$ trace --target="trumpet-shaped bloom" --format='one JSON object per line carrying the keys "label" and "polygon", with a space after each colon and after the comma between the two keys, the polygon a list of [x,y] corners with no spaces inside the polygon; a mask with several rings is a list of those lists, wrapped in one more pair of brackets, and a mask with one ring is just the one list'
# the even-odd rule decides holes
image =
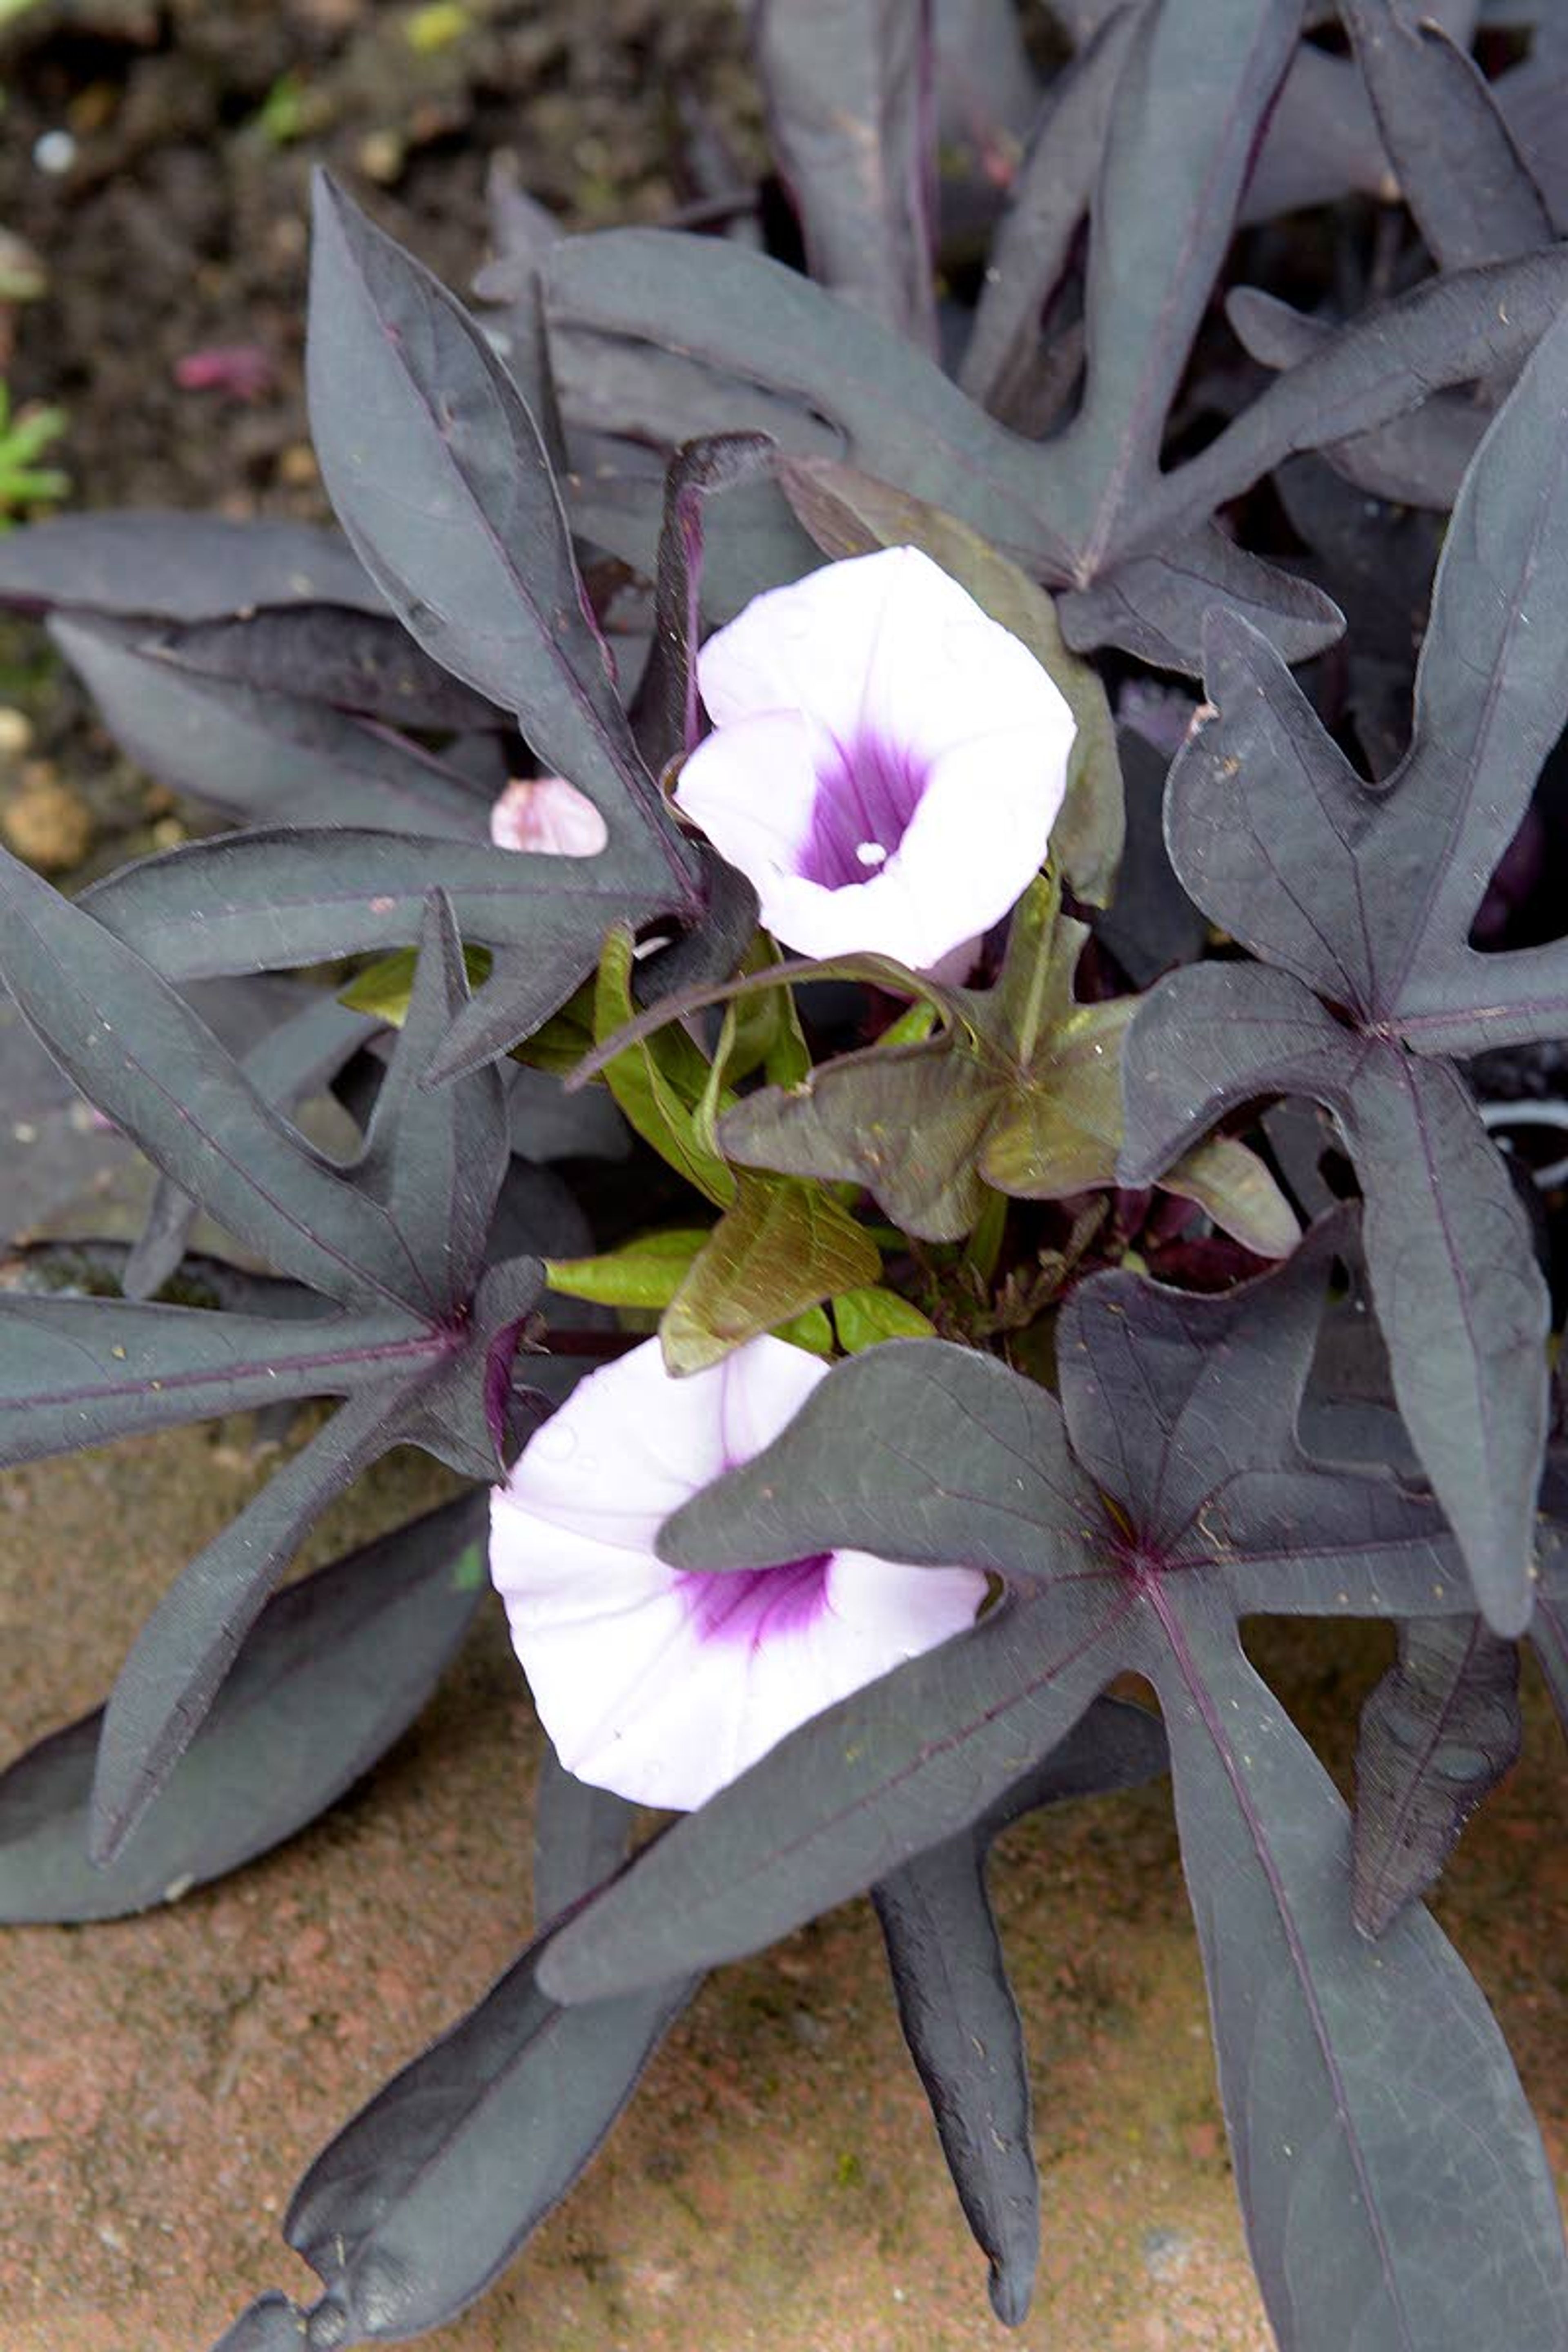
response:
{"label": "trumpet-shaped bloom", "polygon": [[1040,866],[1063,796],[1075,723],[1065,699],[1033,654],[919,550],[897,547],[824,567],[793,584],[761,594],[700,650],[699,686],[715,730],[687,759],[674,798],[757,889],[763,922],[783,944],[814,957],[875,950],[928,972],[1009,911]]}
{"label": "trumpet-shaped bloom", "polygon": [[557,775],[510,781],[493,805],[490,816],[490,834],[493,845],[510,850],[573,856],[595,856],[605,849],[608,836],[605,819],[594,803],[575,786]]}
{"label": "trumpet-shaped bloom", "polygon": [[914,1568],[842,1549],[769,1568],[710,1573],[673,1570],[657,1557],[654,1539],[663,1518],[722,1472],[759,1452],[786,1425],[826,1369],[787,1343],[763,1337],[707,1370],[675,1380],[652,1339],[584,1380],[530,1444],[492,1500],[490,1570],[541,1717],[568,1770],[633,1800],[675,1809],[695,1808],[809,1717],[970,1623],[986,1587],[984,1575],[968,1568]]}

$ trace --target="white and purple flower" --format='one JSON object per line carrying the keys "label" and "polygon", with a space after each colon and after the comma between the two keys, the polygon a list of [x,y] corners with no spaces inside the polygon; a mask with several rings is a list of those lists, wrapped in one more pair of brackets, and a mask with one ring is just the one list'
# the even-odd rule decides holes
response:
{"label": "white and purple flower", "polygon": [[1063,798],[1075,723],[1065,699],[1033,654],[918,549],[901,547],[826,565],[792,584],[761,594],[700,649],[698,681],[715,730],[687,758],[674,800],[757,889],[763,921],[782,944],[815,958],[876,950],[925,972],[966,949],[1011,908],[1039,868]]}
{"label": "white and purple flower", "polygon": [[653,1548],[661,1521],[720,1474],[760,1452],[788,1423],[827,1367],[781,1340],[762,1337],[708,1370],[675,1380],[653,1339],[584,1380],[526,1448],[491,1505],[490,1570],[542,1719],[564,1766],[583,1780],[660,1808],[694,1809],[811,1716],[971,1623],[986,1587],[984,1574],[966,1568],[914,1568],[842,1549],[754,1571],[694,1572],[667,1567]]}

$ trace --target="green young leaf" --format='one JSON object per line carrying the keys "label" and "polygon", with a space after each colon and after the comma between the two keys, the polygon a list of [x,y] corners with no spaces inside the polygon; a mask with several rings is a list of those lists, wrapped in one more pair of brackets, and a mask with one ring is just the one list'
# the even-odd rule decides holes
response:
{"label": "green young leaf", "polygon": [[[395,951],[366,967],[340,992],[338,1002],[349,1010],[372,1015],[399,1029],[405,1019],[420,951],[413,947]],[[478,988],[489,975],[492,959],[489,948],[465,944],[462,952],[469,988]]]}
{"label": "green young leaf", "polygon": [[835,1295],[874,1283],[881,1268],[878,1247],[822,1186],[788,1178],[745,1174],[739,1179],[734,1204],[715,1227],[662,1318],[660,1335],[667,1366],[673,1374],[689,1373],[717,1362],[735,1348]]}
{"label": "green young leaf", "polygon": [[[716,1150],[704,1139],[696,1113],[710,1083],[710,1066],[685,1033],[672,1024],[624,1047],[604,1065],[604,1076],[622,1111],[637,1132],[700,1192],[720,1208],[727,1208],[735,1196],[734,1176]],[[619,926],[605,940],[594,1003],[595,1039],[601,1044],[633,1020],[634,1010],[629,988],[633,959],[631,934]]]}
{"label": "green young leaf", "polygon": [[1052,833],[1052,851],[1079,897],[1099,907],[1109,902],[1121,857],[1124,833],[1123,793],[1113,721],[1105,691],[1092,667],[1066,648],[1051,596],[969,525],[939,508],[830,458],[789,458],[780,464],[780,480],[803,526],[830,557],[852,555],[891,545],[917,546],[963,588],[988,614],[1030,649],[1068,702],[1079,729],[1068,761],[1066,800]]}
{"label": "green young leaf", "polygon": [[597,982],[592,978],[584,982],[563,1006],[531,1036],[511,1049],[513,1059],[548,1075],[564,1079],[574,1074],[595,1045],[594,1013]]}
{"label": "green young leaf", "polygon": [[915,1306],[897,1294],[878,1285],[839,1293],[831,1300],[832,1311],[840,1348],[849,1355],[892,1339],[928,1339],[935,1336],[935,1327]]}
{"label": "green young leaf", "polygon": [[543,1261],[548,1287],[559,1295],[617,1307],[663,1310],[674,1299],[693,1262],[710,1236],[708,1228],[680,1228],[648,1234],[611,1251],[589,1257]]}
{"label": "green young leaf", "polygon": [[822,1358],[831,1360],[837,1353],[833,1324],[822,1307],[812,1307],[803,1314],[775,1327],[773,1336]]}

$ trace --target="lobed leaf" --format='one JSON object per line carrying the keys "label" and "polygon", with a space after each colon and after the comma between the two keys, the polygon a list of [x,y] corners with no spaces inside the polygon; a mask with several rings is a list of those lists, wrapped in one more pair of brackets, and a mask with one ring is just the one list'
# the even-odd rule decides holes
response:
{"label": "lobed leaf", "polygon": [[516,710],[545,768],[567,775],[602,809],[614,843],[657,841],[678,891],[683,876],[676,838],[636,751],[576,568],[550,464],[521,396],[459,304],[391,239],[372,226],[323,174],[317,182],[308,361],[312,433],[325,483],[352,542],[412,634],[437,660],[493,702]]}
{"label": "lobed leaf", "polygon": [[872,1887],[906,2039],[928,2095],[952,2176],[976,2241],[989,2259],[991,2304],[1004,2325],[1021,2326],[1031,2298],[1039,2236],[1038,2186],[1032,2144],[1027,2063],[1018,2017],[985,1885],[986,1853],[996,1832],[1031,1810],[1088,1793],[1134,1785],[1164,1769],[1164,1742],[1154,1717],[1122,1702],[1100,1699],[1042,1765],[1013,1785],[977,1823],[915,1858]]}
{"label": "lobed leaf", "polygon": [[245,822],[363,825],[473,842],[488,840],[489,797],[440,756],[332,707],[277,687],[184,672],[134,628],[100,619],[57,619],[50,625],[55,642],[88,687],[107,724],[138,764],[180,793]]}
{"label": "lobed leaf", "polygon": [[392,1222],[309,1147],[267,1101],[168,981],[90,914],[67,902],[9,855],[0,852],[0,912],[6,925],[6,979],[30,1027],[77,1087],[184,1190],[198,1197],[224,1227],[280,1270],[348,1307],[405,1305],[420,1296],[417,1274]]}
{"label": "lobed leaf", "polygon": [[295,2191],[284,2222],[284,2237],[315,2270],[326,2291],[308,2315],[293,2312],[298,2332],[340,2346],[405,2338],[452,2318],[486,2287],[574,2184],[628,2099],[652,2052],[695,1989],[689,1981],[574,2011],[561,2010],[539,1990],[535,1944],[501,1977],[478,2006],[390,2081],[318,2156]]}
{"label": "lobed leaf", "polygon": [[1428,1894],[1469,1818],[1516,1763],[1521,1745],[1518,1646],[1487,1633],[1478,1618],[1411,1621],[1399,1628],[1399,1656],[1363,1706],[1357,1752],[1352,1864],[1354,1920],[1362,1934],[1379,1937],[1407,1904]]}
{"label": "lobed leaf", "polygon": [[1169,1738],[1183,1854],[1203,1952],[1221,2087],[1250,2252],[1281,2352],[1338,2352],[1357,2344],[1406,2352],[1463,2352],[1483,2341],[1546,2349],[1556,2341],[1568,2289],[1568,2264],[1552,2179],[1505,2042],[1482,1994],[1426,1913],[1412,1907],[1372,1947],[1354,1932],[1343,1894],[1350,1860],[1345,1811],[1317,1761],[1242,1656],[1234,1629],[1195,1587],[1167,1586],[1168,1643],[1151,1660]]}
{"label": "lobed leaf", "polygon": [[810,276],[933,355],[938,343],[932,276],[936,167],[931,0],[763,0],[752,20],[752,42],[767,106],[771,147],[800,216]]}
{"label": "lobed leaf", "polygon": [[242,1512],[188,1564],[141,1628],[103,1712],[91,1794],[89,1854],[95,1864],[111,1864],[192,1741],[268,1594],[321,1509],[395,1441],[394,1406],[383,1389],[350,1400],[310,1443],[282,1466]]}
{"label": "lobed leaf", "polygon": [[486,1586],[484,1496],[468,1495],[348,1553],[271,1598],[187,1755],[174,1769],[160,1801],[129,1851],[105,1868],[88,1862],[89,1799],[102,1710],[44,1738],[0,1775],[0,1918],[8,1923],[116,1918],[169,1901],[271,1849],[333,1803],[388,1748],[417,1714],[464,1635]]}
{"label": "lobed leaf", "polygon": [[255,518],[240,522],[202,514],[134,512],[68,514],[6,535],[0,550],[0,604],[39,614],[57,610],[144,616],[183,624],[222,620],[238,614],[327,603],[376,615],[385,613],[384,600],[343,538],[335,530],[275,518]]}
{"label": "lobed leaf", "polygon": [[1402,193],[1438,267],[1449,270],[1511,257],[1553,243],[1554,230],[1545,204],[1521,154],[1500,106],[1480,69],[1440,25],[1412,20],[1386,0],[1344,0],[1343,17]]}
{"label": "lobed leaf", "polygon": [[1087,322],[1086,378],[1081,413],[1046,456],[1050,507],[1075,550],[1077,577],[1084,583],[1104,569],[1130,505],[1144,494],[1159,469],[1166,414],[1233,228],[1240,191],[1264,119],[1297,46],[1301,0],[1165,0],[1139,16],[1116,84],[1094,203],[1084,299]]}

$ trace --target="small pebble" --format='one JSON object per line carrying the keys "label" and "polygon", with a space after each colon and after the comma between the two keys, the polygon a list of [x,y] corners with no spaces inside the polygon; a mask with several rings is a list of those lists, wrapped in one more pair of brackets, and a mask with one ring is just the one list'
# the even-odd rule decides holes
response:
{"label": "small pebble", "polygon": [[381,130],[368,133],[361,142],[356,152],[356,163],[363,175],[376,184],[388,185],[401,175],[405,159],[404,141],[395,130]]}
{"label": "small pebble", "polygon": [[64,176],[72,170],[78,156],[78,142],[70,132],[63,129],[56,129],[40,134],[32,148],[32,160],[38,170],[52,177]]}
{"label": "small pebble", "polygon": [[86,856],[93,838],[93,822],[88,807],[74,791],[57,781],[40,761],[0,810],[0,831],[12,852],[39,873],[58,873],[74,867]]}
{"label": "small pebble", "polygon": [[29,751],[33,740],[33,729],[30,721],[23,711],[14,707],[0,705],[0,758],[20,758]]}

